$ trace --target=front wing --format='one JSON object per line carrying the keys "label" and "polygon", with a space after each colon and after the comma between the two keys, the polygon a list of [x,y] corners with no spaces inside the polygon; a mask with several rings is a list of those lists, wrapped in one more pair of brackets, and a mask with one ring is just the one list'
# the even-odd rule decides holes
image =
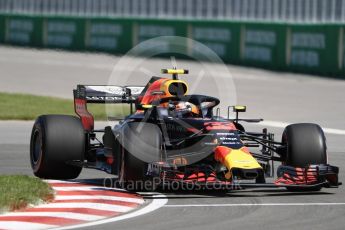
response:
{"label": "front wing", "polygon": [[281,187],[301,189],[305,189],[338,187],[341,183],[338,179],[339,168],[331,165],[311,165],[305,168],[286,166],[280,166],[277,171],[278,177],[273,183],[257,183],[237,179],[227,180],[219,180],[215,172],[209,167],[205,166],[198,168],[191,169],[185,172],[174,169],[170,166],[165,164],[152,164],[148,173],[150,177],[158,178],[162,185],[169,187],[171,185],[182,186],[179,188],[192,188],[217,189],[238,190],[248,188],[277,188]]}

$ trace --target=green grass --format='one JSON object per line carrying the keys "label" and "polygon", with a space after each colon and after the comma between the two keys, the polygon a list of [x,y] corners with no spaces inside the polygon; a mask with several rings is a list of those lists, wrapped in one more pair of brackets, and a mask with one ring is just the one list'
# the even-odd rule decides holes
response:
{"label": "green grass", "polygon": [[[74,111],[74,107],[73,100],[57,98],[53,97],[42,96],[38,96],[27,94],[4,93],[0,93],[0,120],[32,120],[36,119],[39,115],[46,114],[58,114],[75,115]],[[105,105],[99,104],[88,104],[88,110],[92,113],[96,120],[107,120],[107,116],[106,109]],[[118,117],[123,117],[129,113],[129,105],[118,105],[107,105],[107,111],[109,112],[109,116]]]}
{"label": "green grass", "polygon": [[44,182],[37,178],[31,177],[24,175],[0,175],[0,212],[17,210],[25,207],[29,204],[37,204],[41,201],[48,201],[54,199],[54,192],[48,184]]}

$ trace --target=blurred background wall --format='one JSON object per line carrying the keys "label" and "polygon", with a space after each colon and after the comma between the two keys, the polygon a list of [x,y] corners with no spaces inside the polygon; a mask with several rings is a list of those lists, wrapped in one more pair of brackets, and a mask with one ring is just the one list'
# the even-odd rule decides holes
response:
{"label": "blurred background wall", "polygon": [[154,18],[172,18],[195,19],[245,20],[285,22],[304,22],[308,23],[317,22],[345,22],[345,0],[0,0],[0,8],[1,12],[10,13],[18,13],[48,15],[91,16],[133,17]]}
{"label": "blurred background wall", "polygon": [[[214,51],[227,63],[255,66],[276,70],[303,72],[328,76],[345,77],[344,46],[345,8],[345,0],[0,0],[0,43],[43,48],[55,48],[84,51],[99,51],[114,54],[124,54],[141,41],[164,35],[188,37],[203,43]],[[168,51],[170,44],[165,44]],[[152,49],[156,48],[152,43]]]}

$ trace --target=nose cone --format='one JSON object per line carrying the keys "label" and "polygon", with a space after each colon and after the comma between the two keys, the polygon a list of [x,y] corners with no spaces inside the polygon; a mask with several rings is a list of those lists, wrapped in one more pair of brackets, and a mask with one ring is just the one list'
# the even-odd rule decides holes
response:
{"label": "nose cone", "polygon": [[216,161],[218,161],[227,167],[227,168],[230,172],[233,169],[263,169],[260,165],[256,160],[250,153],[247,147],[243,147],[239,149],[233,149],[223,146],[217,146],[215,150],[215,154],[214,156]]}

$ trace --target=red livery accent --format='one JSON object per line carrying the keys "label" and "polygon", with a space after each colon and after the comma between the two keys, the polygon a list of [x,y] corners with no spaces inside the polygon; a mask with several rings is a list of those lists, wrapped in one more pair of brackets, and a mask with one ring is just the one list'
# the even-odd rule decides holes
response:
{"label": "red livery accent", "polygon": [[208,131],[213,130],[237,130],[234,124],[230,122],[205,122],[204,125]]}
{"label": "red livery accent", "polygon": [[188,127],[187,130],[187,131],[195,133],[199,133],[201,131],[197,129],[192,127]]}
{"label": "red livery accent", "polygon": [[227,147],[223,146],[217,146],[215,149],[215,156],[214,154],[215,160],[216,160],[223,164],[225,162],[223,162],[225,158],[231,151],[231,149]]}
{"label": "red livery accent", "polygon": [[[317,184],[318,182],[318,176],[317,171],[313,168],[307,167],[309,168],[297,168],[299,167],[295,168],[295,172],[290,173],[286,172],[280,177],[279,177],[275,180],[275,184],[279,184],[296,185],[308,185]],[[291,174],[295,174],[296,175],[291,175]]]}
{"label": "red livery accent", "polygon": [[113,164],[114,160],[115,159],[111,156],[106,158],[108,159],[106,160],[109,165]]}
{"label": "red livery accent", "polygon": [[186,174],[180,173],[176,173],[168,175],[165,175],[164,180],[187,182],[195,183],[202,182],[214,182],[218,181],[216,176],[215,172],[211,172],[208,174],[204,174],[206,173],[199,171],[201,172],[195,171],[197,172],[187,173]]}
{"label": "red livery accent", "polygon": [[162,78],[155,81],[148,87],[147,91],[146,91],[144,96],[139,98],[138,101],[142,104],[150,104],[152,101],[160,99],[163,96],[159,95],[152,95],[152,92],[159,91],[161,90],[162,83],[163,85],[165,81],[169,80],[170,79]]}
{"label": "red livery accent", "polygon": [[92,131],[94,128],[94,118],[92,114],[88,112],[87,107],[87,103],[86,99],[81,99],[75,98],[74,101],[74,105],[76,114],[80,117],[81,121],[83,126],[86,131]]}

